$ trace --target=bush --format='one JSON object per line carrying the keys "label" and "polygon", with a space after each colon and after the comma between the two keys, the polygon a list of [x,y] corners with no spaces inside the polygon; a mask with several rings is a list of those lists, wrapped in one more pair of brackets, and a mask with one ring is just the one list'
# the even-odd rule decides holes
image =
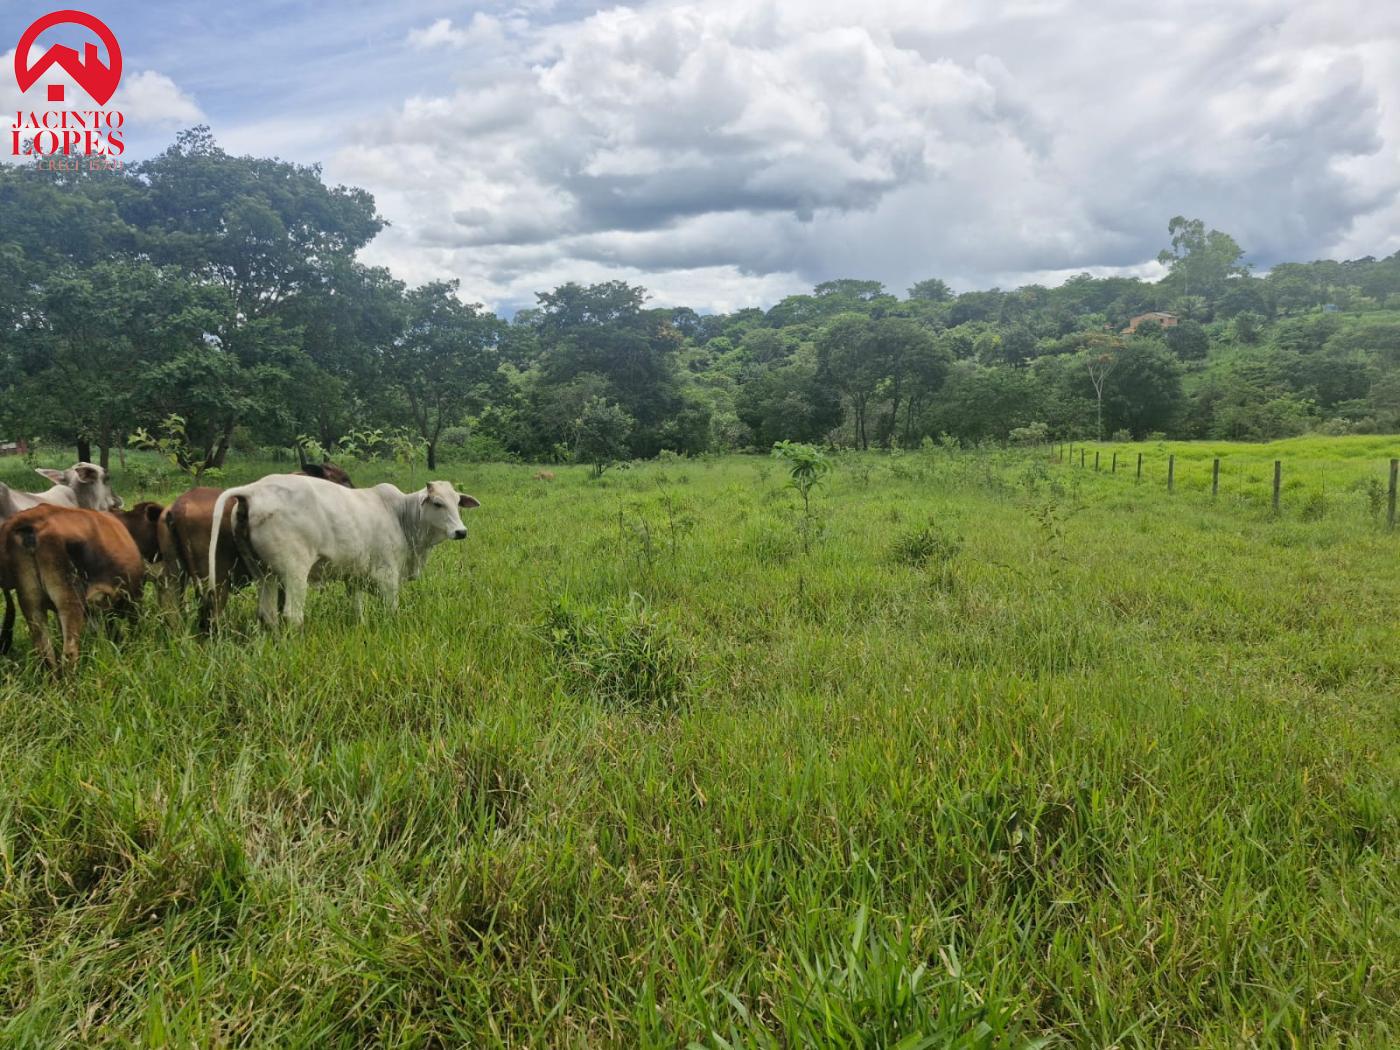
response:
{"label": "bush", "polygon": [[624,606],[595,608],[577,605],[564,596],[554,600],[545,617],[541,630],[554,658],[558,676],[570,692],[622,708],[672,709],[686,700],[696,682],[696,659],[689,645],[669,626],[655,616],[636,594]]}
{"label": "bush", "polygon": [[1356,424],[1349,420],[1341,418],[1334,418],[1323,421],[1314,428],[1314,433],[1327,436],[1343,436],[1359,432]]}
{"label": "bush", "polygon": [[1021,446],[1034,446],[1046,443],[1049,438],[1049,426],[1042,422],[1033,422],[1021,427],[1013,428],[1008,435],[1011,444]]}
{"label": "bush", "polygon": [[605,470],[628,454],[627,441],[635,426],[635,420],[621,406],[594,396],[584,407],[574,426],[576,439],[573,455],[577,462],[591,464],[593,477],[601,478]]}
{"label": "bush", "polygon": [[1320,520],[1327,516],[1330,506],[1330,502],[1325,492],[1316,490],[1309,493],[1302,503],[1301,510],[1302,520],[1311,522]]}
{"label": "bush", "polygon": [[942,529],[935,523],[931,521],[926,524],[907,530],[896,537],[890,551],[891,559],[899,563],[919,568],[931,565],[946,570],[961,551],[962,543],[960,538]]}
{"label": "bush", "polygon": [[462,463],[501,462],[517,462],[518,458],[495,436],[473,431],[466,427],[452,427],[444,430],[439,440],[438,450],[439,460]]}
{"label": "bush", "polygon": [[464,426],[445,427],[438,438],[438,451],[441,456],[446,457],[454,452],[460,453],[467,445],[472,436],[472,428]]}

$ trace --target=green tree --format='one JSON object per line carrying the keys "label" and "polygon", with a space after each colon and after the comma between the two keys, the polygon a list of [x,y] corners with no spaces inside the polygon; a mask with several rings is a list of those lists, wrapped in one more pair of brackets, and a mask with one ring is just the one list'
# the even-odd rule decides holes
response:
{"label": "green tree", "polygon": [[1133,339],[1118,353],[1114,365],[1106,377],[1101,428],[1106,425],[1110,433],[1124,428],[1140,439],[1152,431],[1170,431],[1176,422],[1185,402],[1180,364],[1160,341]]}
{"label": "green tree", "polygon": [[1164,329],[1164,335],[1167,345],[1178,358],[1184,361],[1204,360],[1209,353],[1209,338],[1203,326],[1195,320],[1186,319],[1180,321],[1177,325]]}
{"label": "green tree", "polygon": [[541,382],[551,385],[565,383],[586,372],[602,377],[608,385],[608,397],[618,403],[635,422],[630,438],[632,454],[650,457],[661,447],[661,427],[682,406],[676,357],[684,339],[671,325],[668,311],[644,311],[646,290],[617,281],[587,286],[570,283],[538,296],[539,306],[536,321],[541,355],[539,365]]}
{"label": "green tree", "polygon": [[483,312],[480,304],[463,304],[457,296],[458,282],[434,282],[409,292],[405,299],[406,325],[403,335],[386,350],[386,378],[406,402],[415,431],[425,443],[428,469],[437,467],[437,444],[445,427],[460,424],[468,414],[482,410],[501,386],[496,349],[503,326],[493,315]]}
{"label": "green tree", "polygon": [[867,420],[869,407],[885,374],[885,364],[875,347],[875,323],[866,315],[848,312],[837,316],[817,335],[817,347],[822,360],[838,390],[842,393],[851,410],[857,440],[863,450],[869,447]]}
{"label": "green tree", "polygon": [[592,464],[592,477],[601,477],[608,466],[627,455],[629,437],[636,421],[618,404],[595,396],[586,403],[574,426],[575,433],[574,454],[576,461]]}
{"label": "green tree", "polygon": [[953,298],[952,289],[942,280],[938,278],[930,278],[913,284],[908,293],[910,299],[938,303],[947,302]]}
{"label": "green tree", "polygon": [[118,212],[138,231],[132,248],[158,264],[174,266],[221,289],[224,311],[208,345],[222,359],[215,368],[225,389],[221,398],[206,400],[199,414],[189,414],[191,437],[206,445],[210,466],[222,465],[235,427],[247,419],[285,417],[302,358],[299,306],[305,299],[333,294],[337,277],[383,226],[371,196],[364,190],[326,187],[318,167],[227,154],[218,147],[206,126],[181,133],[173,147],[134,168],[133,192],[117,203]]}
{"label": "green tree", "polygon": [[1163,250],[1158,257],[1159,262],[1169,267],[1169,283],[1179,290],[1181,296],[1200,296],[1213,303],[1225,290],[1226,281],[1233,277],[1248,276],[1249,266],[1243,263],[1243,250],[1231,236],[1218,230],[1207,230],[1201,220],[1175,216],[1169,222],[1168,229],[1171,239],[1171,248]]}

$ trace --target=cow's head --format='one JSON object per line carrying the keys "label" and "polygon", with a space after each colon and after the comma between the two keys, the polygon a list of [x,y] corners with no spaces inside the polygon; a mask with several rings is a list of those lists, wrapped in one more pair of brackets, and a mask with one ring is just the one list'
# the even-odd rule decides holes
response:
{"label": "cow's head", "polygon": [[469,495],[457,493],[449,481],[435,481],[428,484],[421,494],[420,520],[425,539],[432,544],[444,539],[464,540],[468,534],[461,520],[460,511],[480,506],[479,501]]}
{"label": "cow's head", "polygon": [[123,501],[111,491],[108,470],[91,463],[81,462],[63,471],[36,467],[36,472],[58,486],[67,487],[73,491],[78,507],[101,511],[121,509]]}

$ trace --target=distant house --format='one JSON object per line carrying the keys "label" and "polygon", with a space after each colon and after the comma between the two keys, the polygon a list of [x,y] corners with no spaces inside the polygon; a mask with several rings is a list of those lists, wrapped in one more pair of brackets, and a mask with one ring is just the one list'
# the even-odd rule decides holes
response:
{"label": "distant house", "polygon": [[1173,313],[1162,311],[1151,311],[1132,317],[1123,334],[1133,334],[1142,323],[1149,322],[1155,322],[1164,328],[1176,326],[1178,322],[1177,316]]}
{"label": "distant house", "polygon": [[26,455],[28,452],[27,443],[21,439],[16,441],[0,441],[0,456],[19,455]]}

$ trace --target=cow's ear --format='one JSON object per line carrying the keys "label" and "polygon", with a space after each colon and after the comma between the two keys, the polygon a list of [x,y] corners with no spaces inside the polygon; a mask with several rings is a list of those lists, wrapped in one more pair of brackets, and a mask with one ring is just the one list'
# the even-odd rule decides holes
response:
{"label": "cow's ear", "polygon": [[101,472],[99,468],[89,465],[83,465],[75,468],[78,479],[85,484],[91,484],[101,479]]}
{"label": "cow's ear", "polygon": [[47,479],[55,484],[62,484],[65,479],[65,475],[63,471],[47,468],[35,468],[37,474]]}
{"label": "cow's ear", "polygon": [[459,507],[463,509],[471,509],[479,507],[480,503],[475,497],[465,494],[459,494]]}
{"label": "cow's ear", "polygon": [[302,465],[302,472],[307,476],[325,480],[325,471],[321,465],[307,462]]}
{"label": "cow's ear", "polygon": [[145,513],[146,517],[150,522],[154,523],[158,522],[164,510],[162,506],[156,503],[151,503],[147,505]]}

